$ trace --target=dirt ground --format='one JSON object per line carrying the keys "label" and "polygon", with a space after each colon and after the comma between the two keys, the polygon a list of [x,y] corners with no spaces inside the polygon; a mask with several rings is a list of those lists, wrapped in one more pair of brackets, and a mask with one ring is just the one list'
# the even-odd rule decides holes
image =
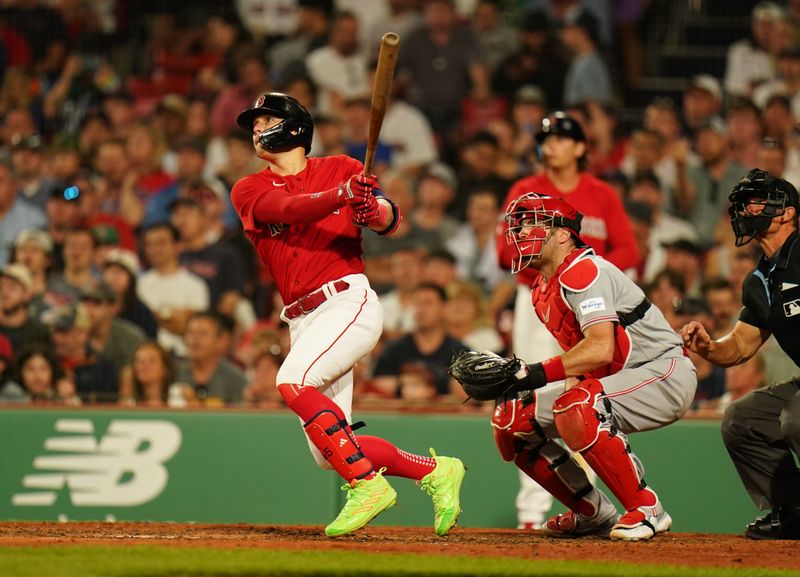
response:
{"label": "dirt ground", "polygon": [[448,537],[437,538],[429,528],[369,527],[353,535],[332,539],[322,535],[322,527],[251,525],[199,525],[166,523],[32,522],[2,522],[0,526],[0,546],[23,546],[139,543],[151,545],[194,546],[228,548],[272,548],[293,550],[328,549],[379,552],[409,552],[434,555],[493,556],[538,559],[574,559],[656,564],[792,569],[800,569],[800,557],[796,553],[796,541],[755,541],[732,535],[665,533],[648,542],[626,543],[591,538],[575,539],[554,538],[540,532],[503,529],[454,529]]}

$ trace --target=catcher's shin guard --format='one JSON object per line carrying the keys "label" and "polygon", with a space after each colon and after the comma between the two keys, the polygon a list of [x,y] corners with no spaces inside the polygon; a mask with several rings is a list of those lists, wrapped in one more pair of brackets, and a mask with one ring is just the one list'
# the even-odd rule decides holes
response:
{"label": "catcher's shin guard", "polygon": [[586,473],[563,447],[549,439],[537,447],[526,448],[516,456],[515,462],[517,466],[563,504],[573,511],[587,518],[592,518],[597,514],[599,496],[587,477]]}
{"label": "catcher's shin guard", "polygon": [[350,481],[367,477],[373,472],[373,464],[363,455],[357,440],[338,405],[313,387],[302,387],[298,389],[289,385],[280,385],[278,389],[287,401],[289,407],[303,419],[303,427],[308,437],[334,470],[346,480]]}
{"label": "catcher's shin guard", "polygon": [[[655,493],[647,487],[643,479],[643,467],[628,445],[625,435],[613,429],[610,420],[610,405],[604,405],[602,385],[597,379],[587,379],[557,398],[553,406],[554,422],[562,438],[569,448],[580,453],[595,472],[628,511],[642,507],[653,507],[657,501]],[[603,409],[598,409],[598,404],[603,404]]]}

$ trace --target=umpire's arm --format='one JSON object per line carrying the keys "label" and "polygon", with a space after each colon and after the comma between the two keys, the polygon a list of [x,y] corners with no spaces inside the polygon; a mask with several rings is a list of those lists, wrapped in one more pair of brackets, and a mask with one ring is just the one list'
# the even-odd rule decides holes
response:
{"label": "umpire's arm", "polygon": [[684,344],[689,350],[716,365],[727,367],[745,362],[753,356],[770,336],[771,332],[741,321],[738,321],[730,333],[714,341],[700,322],[692,321],[680,329]]}

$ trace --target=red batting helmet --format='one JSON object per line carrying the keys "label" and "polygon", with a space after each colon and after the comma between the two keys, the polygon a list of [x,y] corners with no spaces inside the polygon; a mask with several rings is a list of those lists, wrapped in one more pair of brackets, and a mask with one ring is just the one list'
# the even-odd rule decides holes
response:
{"label": "red batting helmet", "polygon": [[506,236],[507,242],[516,248],[517,253],[512,262],[512,273],[517,273],[530,265],[533,259],[540,258],[543,246],[554,227],[565,227],[580,241],[580,228],[583,215],[562,198],[530,192],[514,200],[507,209],[505,219],[508,225]]}

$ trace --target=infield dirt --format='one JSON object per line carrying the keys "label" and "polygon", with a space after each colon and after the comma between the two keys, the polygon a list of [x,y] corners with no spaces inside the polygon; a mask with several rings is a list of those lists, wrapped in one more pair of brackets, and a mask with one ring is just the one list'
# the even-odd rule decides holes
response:
{"label": "infield dirt", "polygon": [[87,544],[139,544],[193,547],[307,550],[331,549],[335,550],[469,556],[598,561],[718,567],[800,569],[800,559],[794,541],[753,541],[740,536],[680,533],[665,533],[648,542],[628,543],[592,538],[573,539],[555,538],[541,532],[504,529],[454,529],[447,537],[437,538],[429,527],[369,527],[353,535],[332,539],[322,535],[322,526],[223,525],[111,522],[2,522],[0,526],[0,546],[74,545]]}

